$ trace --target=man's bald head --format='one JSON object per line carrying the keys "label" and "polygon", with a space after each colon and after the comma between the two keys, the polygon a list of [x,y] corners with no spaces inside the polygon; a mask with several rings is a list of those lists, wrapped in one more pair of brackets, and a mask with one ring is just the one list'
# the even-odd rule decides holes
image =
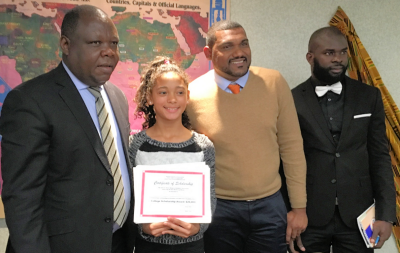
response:
{"label": "man's bald head", "polygon": [[313,52],[319,44],[321,37],[341,37],[345,39],[346,39],[344,35],[342,34],[340,30],[335,27],[330,27],[324,27],[317,30],[311,35],[308,46],[308,50],[309,52]]}
{"label": "man's bald head", "polygon": [[67,12],[63,20],[61,28],[61,35],[63,35],[67,37],[67,38],[71,38],[77,28],[80,18],[85,17],[96,17],[103,18],[103,19],[107,17],[106,13],[100,9],[94,6],[90,5],[80,5]]}
{"label": "man's bald head", "polygon": [[348,65],[348,44],[345,36],[335,27],[324,27],[316,31],[310,36],[309,47],[306,58],[311,67],[313,77],[320,83],[324,85],[330,85],[343,79]]}

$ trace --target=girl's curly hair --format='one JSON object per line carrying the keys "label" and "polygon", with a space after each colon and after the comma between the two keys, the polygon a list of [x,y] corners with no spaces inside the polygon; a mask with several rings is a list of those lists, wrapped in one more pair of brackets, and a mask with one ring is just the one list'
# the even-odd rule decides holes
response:
{"label": "girl's curly hair", "polygon": [[[158,77],[165,73],[173,72],[180,76],[184,84],[188,86],[189,82],[188,75],[184,71],[177,63],[170,58],[165,56],[157,56],[153,61],[149,62],[142,72],[140,80],[140,85],[137,91],[136,95],[134,99],[137,105],[135,112],[135,118],[144,118],[145,122],[141,125],[143,129],[147,129],[153,126],[156,122],[156,115],[153,109],[153,105],[148,105],[147,97],[151,95],[152,90]],[[188,116],[185,109],[182,115],[182,122],[183,126],[190,130],[191,126]]]}

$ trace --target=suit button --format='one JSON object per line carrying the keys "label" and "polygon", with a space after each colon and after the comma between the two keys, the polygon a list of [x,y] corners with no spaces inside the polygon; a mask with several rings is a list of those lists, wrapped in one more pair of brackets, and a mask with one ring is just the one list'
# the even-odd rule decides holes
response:
{"label": "suit button", "polygon": [[336,179],[332,179],[331,182],[333,184],[335,184],[336,183]]}
{"label": "suit button", "polygon": [[111,186],[113,182],[113,181],[110,177],[108,180],[107,178],[106,184],[107,186]]}
{"label": "suit button", "polygon": [[105,220],[106,224],[107,223],[111,222],[111,218],[110,217],[106,217]]}
{"label": "suit button", "polygon": [[335,155],[338,159],[340,157],[340,153],[336,153]]}

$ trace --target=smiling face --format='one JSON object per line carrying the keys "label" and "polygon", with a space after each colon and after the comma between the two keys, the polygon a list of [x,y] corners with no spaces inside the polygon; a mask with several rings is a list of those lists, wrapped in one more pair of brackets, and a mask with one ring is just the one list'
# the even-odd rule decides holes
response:
{"label": "smiling face", "polygon": [[82,14],[80,18],[76,29],[72,35],[68,38],[63,35],[60,40],[60,44],[63,52],[63,61],[75,76],[84,83],[90,86],[99,86],[104,84],[110,77],[119,60],[119,56],[118,45],[119,39],[116,27],[111,20],[104,13],[99,10],[95,15],[88,15]]}
{"label": "smiling face", "polygon": [[216,41],[212,48],[206,47],[204,48],[204,52],[207,58],[212,61],[216,73],[228,80],[235,81],[246,74],[251,64],[251,52],[248,39],[243,28],[236,28],[234,29],[215,31]]}
{"label": "smiling face", "polygon": [[151,94],[147,99],[148,103],[154,106],[153,108],[156,113],[156,119],[157,123],[164,122],[175,122],[181,124],[182,120],[182,113],[184,112],[189,101],[189,93],[187,85],[183,81],[181,77],[177,74],[173,72],[166,72],[156,79],[156,82],[152,89]]}
{"label": "smiling face", "polygon": [[333,84],[341,80],[345,75],[348,63],[347,46],[347,41],[343,36],[331,34],[323,34],[318,38],[312,46],[311,50],[308,52],[306,57],[311,66],[313,76],[322,83],[329,85]]}

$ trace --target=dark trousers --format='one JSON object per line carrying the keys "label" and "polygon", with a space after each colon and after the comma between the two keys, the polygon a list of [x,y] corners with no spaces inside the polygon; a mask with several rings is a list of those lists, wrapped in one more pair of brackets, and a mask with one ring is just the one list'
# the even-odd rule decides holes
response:
{"label": "dark trousers", "polygon": [[341,218],[337,206],[336,208],[334,216],[331,220],[327,225],[318,227],[314,226],[308,226],[305,232],[301,234],[302,241],[307,253],[318,252],[329,253],[332,244],[332,253],[370,253],[374,250],[367,248],[361,235],[358,228],[353,229],[345,225]]}
{"label": "dark trousers", "polygon": [[204,243],[203,239],[201,239],[197,241],[181,244],[173,245],[162,244],[158,243],[154,243],[146,241],[138,236],[136,240],[135,249],[134,253],[204,253]]}
{"label": "dark trousers", "polygon": [[268,197],[252,201],[237,201],[217,199],[217,206],[211,223],[204,237],[206,253],[240,253],[244,252],[253,253],[286,253],[286,245],[285,240],[287,213],[280,191]]}

